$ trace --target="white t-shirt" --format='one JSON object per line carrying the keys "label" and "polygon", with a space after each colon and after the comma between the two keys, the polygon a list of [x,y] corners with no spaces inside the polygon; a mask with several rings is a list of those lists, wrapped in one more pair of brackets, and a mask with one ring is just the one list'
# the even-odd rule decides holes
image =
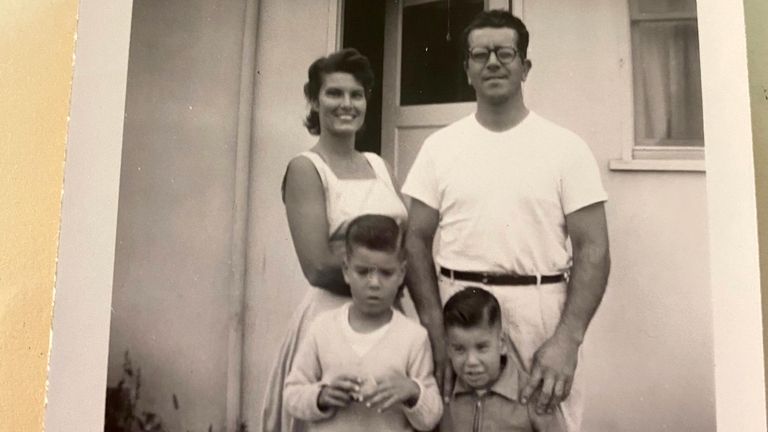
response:
{"label": "white t-shirt", "polygon": [[607,200],[595,159],[586,143],[575,134],[531,112],[524,120],[512,129],[501,132],[490,131],[479,124],[472,114],[434,133],[426,139],[405,181],[402,192],[439,211],[440,215],[435,260],[437,264],[456,270],[497,272],[527,275],[563,273],[571,267],[571,254],[565,223],[565,215],[591,204]]}
{"label": "white t-shirt", "polygon": [[352,328],[349,322],[349,310],[352,302],[342,305],[342,312],[338,316],[339,322],[344,334],[352,349],[356,352],[358,356],[363,356],[375,345],[381,340],[391,326],[391,321],[379,328],[369,333],[362,333],[358,332]]}

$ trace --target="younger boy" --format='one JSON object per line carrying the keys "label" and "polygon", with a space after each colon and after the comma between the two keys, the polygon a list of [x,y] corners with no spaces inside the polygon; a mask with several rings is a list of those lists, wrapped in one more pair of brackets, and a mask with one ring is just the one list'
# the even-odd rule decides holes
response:
{"label": "younger boy", "polygon": [[513,432],[558,432],[566,430],[563,414],[559,407],[551,414],[537,414],[533,404],[526,405],[519,403],[519,394],[529,378],[514,353],[515,349],[506,350],[509,339],[504,337],[501,326],[500,306],[496,298],[489,292],[480,288],[468,287],[458,292],[447,301],[444,307],[444,322],[448,355],[457,378],[451,399],[441,424],[441,431],[465,432],[502,431]]}
{"label": "younger boy", "polygon": [[352,220],[346,232],[346,255],[343,265],[344,276],[351,289],[352,301],[337,309],[320,314],[311,325],[306,338],[299,346],[292,368],[285,381],[284,402],[290,414],[308,422],[310,431],[350,431],[360,432],[431,430],[439,421],[442,414],[442,405],[433,372],[433,360],[426,330],[394,309],[393,304],[404,277],[405,264],[401,230],[392,218],[379,215],[365,215]]}

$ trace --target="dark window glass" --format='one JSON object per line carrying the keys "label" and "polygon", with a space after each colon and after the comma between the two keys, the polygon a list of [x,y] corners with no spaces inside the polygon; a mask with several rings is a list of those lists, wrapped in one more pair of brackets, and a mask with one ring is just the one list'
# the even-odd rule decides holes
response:
{"label": "dark window glass", "polygon": [[365,124],[356,137],[356,149],[381,154],[382,86],[384,37],[385,0],[346,0],[344,6],[343,46],[355,48],[369,59],[375,75],[375,81],[372,93],[368,100]]}
{"label": "dark window glass", "polygon": [[462,38],[462,31],[475,15],[483,10],[484,0],[444,0],[423,3],[404,7],[403,14],[402,42],[401,95],[401,105],[415,105],[475,101],[474,89],[469,85],[463,68],[464,48]]}

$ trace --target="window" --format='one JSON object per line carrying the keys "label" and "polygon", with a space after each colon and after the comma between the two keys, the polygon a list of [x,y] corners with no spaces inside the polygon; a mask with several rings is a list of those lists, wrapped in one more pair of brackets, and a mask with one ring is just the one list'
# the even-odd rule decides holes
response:
{"label": "window", "polygon": [[462,32],[473,17],[484,9],[484,0],[442,0],[432,1],[406,1],[403,6],[402,27],[401,98],[399,103],[403,106],[475,101],[474,89],[468,84],[463,67],[463,48]]}
{"label": "window", "polygon": [[[634,124],[634,140],[631,151],[625,151],[624,161],[662,161],[662,163],[646,162],[647,169],[661,169],[703,171],[704,147],[701,80],[698,33],[696,10],[696,0],[629,0],[632,60],[633,68]],[[665,165],[663,161],[674,161],[679,162]],[[612,168],[621,168],[612,164]]]}

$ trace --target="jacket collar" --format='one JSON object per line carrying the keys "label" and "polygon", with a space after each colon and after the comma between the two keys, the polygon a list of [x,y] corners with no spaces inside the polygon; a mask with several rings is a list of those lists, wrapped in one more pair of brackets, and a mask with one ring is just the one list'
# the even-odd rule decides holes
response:
{"label": "jacket collar", "polygon": [[[502,356],[502,366],[500,376],[488,391],[499,395],[513,401],[518,401],[520,388],[520,375],[514,361],[509,361],[508,356]],[[460,396],[475,394],[476,390],[470,387],[458,376],[452,394],[453,398]]]}

